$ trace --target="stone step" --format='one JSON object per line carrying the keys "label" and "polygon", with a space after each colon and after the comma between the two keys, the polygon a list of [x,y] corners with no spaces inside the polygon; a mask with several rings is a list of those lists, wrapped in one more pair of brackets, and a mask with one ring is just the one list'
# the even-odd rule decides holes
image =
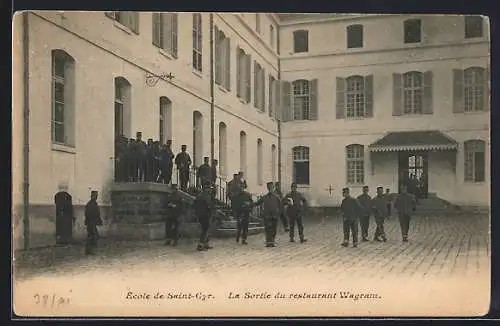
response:
{"label": "stone step", "polygon": [[[235,228],[220,228],[215,231],[215,236],[220,237],[235,237],[237,233],[237,229]],[[249,227],[248,234],[249,235],[255,235],[260,233],[264,231],[264,227],[258,226],[256,227]]]}

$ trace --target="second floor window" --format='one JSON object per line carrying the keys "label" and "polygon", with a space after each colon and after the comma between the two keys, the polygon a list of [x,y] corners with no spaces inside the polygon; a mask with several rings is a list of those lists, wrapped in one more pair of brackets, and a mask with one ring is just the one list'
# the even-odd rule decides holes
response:
{"label": "second floor window", "polygon": [[310,111],[310,94],[309,81],[305,80],[297,80],[292,83],[293,91],[293,110],[294,120],[308,120]]}
{"label": "second floor window", "polygon": [[258,109],[261,113],[265,111],[265,72],[263,68],[256,62],[254,62],[254,107]]}
{"label": "second floor window", "polygon": [[280,109],[281,118],[283,122],[297,120],[318,120],[318,105],[317,101],[318,97],[318,79],[314,79],[312,80],[297,80],[291,83],[284,81],[279,81],[280,97],[280,105],[275,109]]}
{"label": "second floor window", "polygon": [[67,52],[59,50],[52,50],[52,127],[52,143],[61,144],[69,146],[74,146],[74,111],[75,67],[74,69],[75,61]]}
{"label": "second floor window", "polygon": [[468,38],[483,37],[483,18],[480,16],[475,15],[473,16],[465,16],[465,38]]}
{"label": "second floor window", "polygon": [[178,13],[153,13],[153,45],[162,49],[172,56],[172,57],[177,58],[178,48]]}
{"label": "second floor window", "polygon": [[296,53],[308,52],[308,31],[306,30],[298,30],[293,32],[294,50],[295,54]]}
{"label": "second floor window", "polygon": [[226,90],[230,90],[230,39],[226,36],[224,32],[217,28],[217,25],[214,30],[215,42],[214,46],[215,62],[215,83],[221,86]]}
{"label": "second floor window", "polygon": [[236,88],[237,97],[246,103],[250,103],[251,99],[251,56],[245,53],[243,49],[237,47],[237,70],[236,74],[237,84],[237,90]]}
{"label": "second floor window", "polygon": [[193,32],[192,30],[193,44],[192,62],[193,68],[197,71],[202,72],[202,17],[200,13],[194,13],[193,16]]}
{"label": "second floor window", "polygon": [[127,27],[129,29],[136,34],[139,34],[139,14],[138,12],[126,11],[114,11],[110,12],[106,12],[106,16],[116,21],[122,25]]}
{"label": "second floor window", "polygon": [[454,85],[453,90],[453,97],[454,101],[453,106],[454,113],[467,112],[489,111],[489,105],[490,94],[489,83],[489,69],[480,67],[471,67],[464,70],[456,69],[453,70],[453,81]]}
{"label": "second floor window", "polygon": [[410,72],[403,75],[403,97],[404,101],[403,108],[403,113],[408,114],[422,114],[423,90],[423,75],[419,72]]}
{"label": "second floor window", "polygon": [[393,116],[403,115],[428,114],[433,114],[433,106],[432,85],[433,75],[431,71],[421,72],[413,71],[402,74],[393,73],[393,81],[394,85],[393,94]]}
{"label": "second floor window", "polygon": [[347,26],[347,48],[362,48],[363,46],[363,25],[349,25],[351,26]]}
{"label": "second floor window", "polygon": [[404,43],[417,43],[421,42],[421,20],[419,19],[410,19],[405,21],[404,22]]}
{"label": "second floor window", "polygon": [[373,117],[373,75],[368,75],[366,76],[352,76],[347,78],[337,77],[336,80],[336,119],[349,118],[358,118]]}

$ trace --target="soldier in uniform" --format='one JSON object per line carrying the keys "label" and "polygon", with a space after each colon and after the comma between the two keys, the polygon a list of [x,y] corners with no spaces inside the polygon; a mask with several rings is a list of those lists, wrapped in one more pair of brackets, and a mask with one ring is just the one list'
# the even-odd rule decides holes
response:
{"label": "soldier in uniform", "polygon": [[283,196],[281,189],[280,183],[276,181],[275,186],[275,191],[282,201],[282,210],[280,214],[280,219],[281,221],[285,232],[289,232],[289,227],[288,218],[285,213],[285,210]]}
{"label": "soldier in uniform", "polygon": [[177,154],[176,158],[175,159],[175,163],[179,172],[179,174],[180,186],[181,190],[186,191],[188,186],[189,180],[189,176],[190,166],[192,162],[190,157],[188,153],[186,152],[187,146],[182,144],[181,148],[181,152]]}
{"label": "soldier in uniform", "polygon": [[135,147],[135,151],[137,162],[137,173],[138,177],[137,181],[140,182],[145,180],[146,176],[147,164],[148,152],[146,143],[142,140],[142,132],[137,132],[136,135]]}
{"label": "soldier in uniform", "polygon": [[154,164],[155,158],[154,147],[153,138],[152,140],[151,138],[147,140],[146,151],[145,180],[146,182],[150,182],[154,181],[155,178],[154,173]]}
{"label": "soldier in uniform", "polygon": [[197,246],[197,250],[202,251],[214,248],[209,245],[208,241],[209,239],[209,230],[211,221],[213,216],[215,212],[215,202],[214,204],[212,193],[209,182],[202,184],[202,190],[197,196],[195,200],[194,205],[195,213],[199,221],[201,229],[199,242]]}
{"label": "soldier in uniform", "polygon": [[209,164],[209,157],[204,157],[204,163],[198,167],[197,174],[197,187],[201,187],[205,182],[210,181],[210,174],[211,168]]}
{"label": "soldier in uniform", "polygon": [[180,218],[184,210],[184,202],[181,195],[178,191],[177,184],[172,184],[171,187],[172,192],[168,195],[167,204],[167,213],[166,217],[165,230],[166,240],[165,245],[171,245],[176,246],[178,241],[179,233]]}
{"label": "soldier in uniform", "polygon": [[236,241],[238,244],[241,236],[242,244],[247,244],[247,238],[250,216],[251,211],[253,207],[253,202],[251,194],[244,189],[240,189],[239,193],[235,194],[233,198],[233,202],[235,207],[234,211],[237,219],[237,230]]}
{"label": "soldier in uniform", "polygon": [[407,186],[403,184],[400,189],[401,189],[401,193],[397,197],[395,201],[395,207],[398,212],[399,217],[399,221],[402,235],[403,242],[408,242],[408,234],[411,215],[416,209],[416,203],[415,196],[407,191]]}
{"label": "soldier in uniform", "polygon": [[305,209],[307,205],[307,201],[301,193],[297,191],[297,185],[294,183],[292,183],[291,188],[291,192],[286,195],[284,200],[284,204],[286,208],[286,214],[288,217],[290,223],[289,226],[289,232],[290,242],[295,242],[294,238],[295,234],[295,223],[297,226],[301,244],[308,241],[304,237],[304,229],[302,219],[303,214]]}
{"label": "soldier in uniform", "polygon": [[263,212],[265,231],[266,243],[266,247],[276,247],[275,241],[277,225],[277,221],[281,212],[281,206],[282,204],[280,199],[274,192],[274,182],[268,182],[267,185],[268,193],[261,197],[255,204],[256,206],[261,205],[263,206]]}
{"label": "soldier in uniform", "polygon": [[350,196],[349,188],[343,188],[342,192],[344,199],[343,199],[340,207],[343,218],[343,225],[344,241],[342,242],[342,246],[347,247],[349,243],[350,233],[352,233],[353,247],[357,247],[358,243],[358,228],[357,219],[361,211],[361,207],[357,199]]}
{"label": "soldier in uniform", "polygon": [[357,197],[357,199],[361,206],[361,213],[359,217],[359,221],[361,230],[362,240],[364,242],[368,241],[368,235],[370,215],[372,207],[371,198],[368,193],[369,193],[369,186],[363,186],[361,195]]}
{"label": "soldier in uniform", "polygon": [[128,173],[128,177],[127,180],[130,181],[136,181],[137,177],[137,171],[138,169],[137,164],[136,143],[135,139],[131,138],[128,143],[127,150],[128,170],[127,168]]}
{"label": "soldier in uniform", "polygon": [[160,169],[161,171],[160,180],[166,184],[170,184],[172,175],[173,165],[173,161],[174,155],[171,148],[171,140],[167,140],[167,144],[163,146],[160,152]]}
{"label": "soldier in uniform", "polygon": [[87,231],[87,236],[86,247],[85,251],[86,255],[93,255],[97,245],[98,233],[97,226],[101,226],[103,223],[101,218],[100,211],[97,201],[98,193],[97,191],[91,191],[91,198],[86,205],[85,210],[85,223]]}
{"label": "soldier in uniform", "polygon": [[384,229],[384,221],[388,214],[387,208],[388,198],[384,195],[383,191],[383,187],[377,187],[377,194],[372,200],[372,206],[377,227],[374,236],[374,241],[381,241],[386,242],[387,240],[386,235]]}
{"label": "soldier in uniform", "polygon": [[74,215],[72,201],[72,197],[67,191],[67,185],[62,183],[59,186],[59,191],[55,194],[54,198],[56,209],[56,244],[67,244],[71,242],[72,238],[73,226],[75,218]]}
{"label": "soldier in uniform", "polygon": [[241,170],[238,174],[239,178],[239,180],[243,189],[246,189],[247,188],[247,184],[245,179],[244,178],[244,174]]}
{"label": "soldier in uniform", "polygon": [[226,195],[229,200],[231,201],[231,205],[232,213],[234,217],[237,217],[236,211],[236,207],[233,202],[233,198],[239,193],[242,188],[241,189],[241,184],[239,180],[239,175],[237,174],[233,174],[233,179],[228,182],[227,185]]}

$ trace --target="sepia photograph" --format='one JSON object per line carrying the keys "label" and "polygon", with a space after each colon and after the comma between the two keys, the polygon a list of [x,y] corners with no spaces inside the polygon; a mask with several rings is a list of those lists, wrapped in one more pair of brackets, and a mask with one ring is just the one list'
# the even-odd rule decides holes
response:
{"label": "sepia photograph", "polygon": [[491,291],[490,24],[487,16],[469,15],[325,13],[71,11],[17,11],[13,17],[12,108],[12,308],[17,317],[437,317],[482,316],[489,312]]}

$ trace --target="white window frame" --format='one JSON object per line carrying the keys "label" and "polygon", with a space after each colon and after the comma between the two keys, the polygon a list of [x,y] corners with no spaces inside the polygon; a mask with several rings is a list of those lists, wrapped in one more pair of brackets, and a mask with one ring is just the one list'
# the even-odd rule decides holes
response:
{"label": "white window frame", "polygon": [[486,91],[487,91],[485,83],[485,69],[480,67],[470,67],[463,71],[464,76],[463,79],[464,93],[463,97],[464,103],[464,112],[477,112],[484,111],[486,105],[484,96]]}
{"label": "white window frame", "polygon": [[292,100],[293,116],[293,120],[310,120],[311,91],[310,81],[301,79],[292,82]]}
{"label": "white window frame", "polygon": [[419,115],[423,114],[424,98],[424,74],[420,72],[413,71],[402,74],[402,115]]}
{"label": "white window frame", "polygon": [[365,77],[356,75],[346,78],[345,103],[345,118],[364,118],[366,113],[365,110]]}
{"label": "white window frame", "polygon": [[363,185],[365,181],[365,169],[364,167],[365,163],[364,146],[359,144],[351,144],[346,146],[346,183],[350,185]]}
{"label": "white window frame", "polygon": [[[486,178],[486,142],[482,140],[469,140],[464,142],[464,181],[467,183],[480,183],[485,182]],[[475,153],[482,153],[484,157],[484,166],[482,167],[483,171],[484,180],[476,180],[476,171],[478,168],[475,164]],[[481,146],[483,148],[477,148]]]}
{"label": "white window frame", "polygon": [[203,62],[202,39],[203,34],[202,31],[202,17],[201,13],[193,13],[192,17],[193,19],[193,32],[192,30],[193,44],[192,63],[193,69],[201,73],[203,69]]}

